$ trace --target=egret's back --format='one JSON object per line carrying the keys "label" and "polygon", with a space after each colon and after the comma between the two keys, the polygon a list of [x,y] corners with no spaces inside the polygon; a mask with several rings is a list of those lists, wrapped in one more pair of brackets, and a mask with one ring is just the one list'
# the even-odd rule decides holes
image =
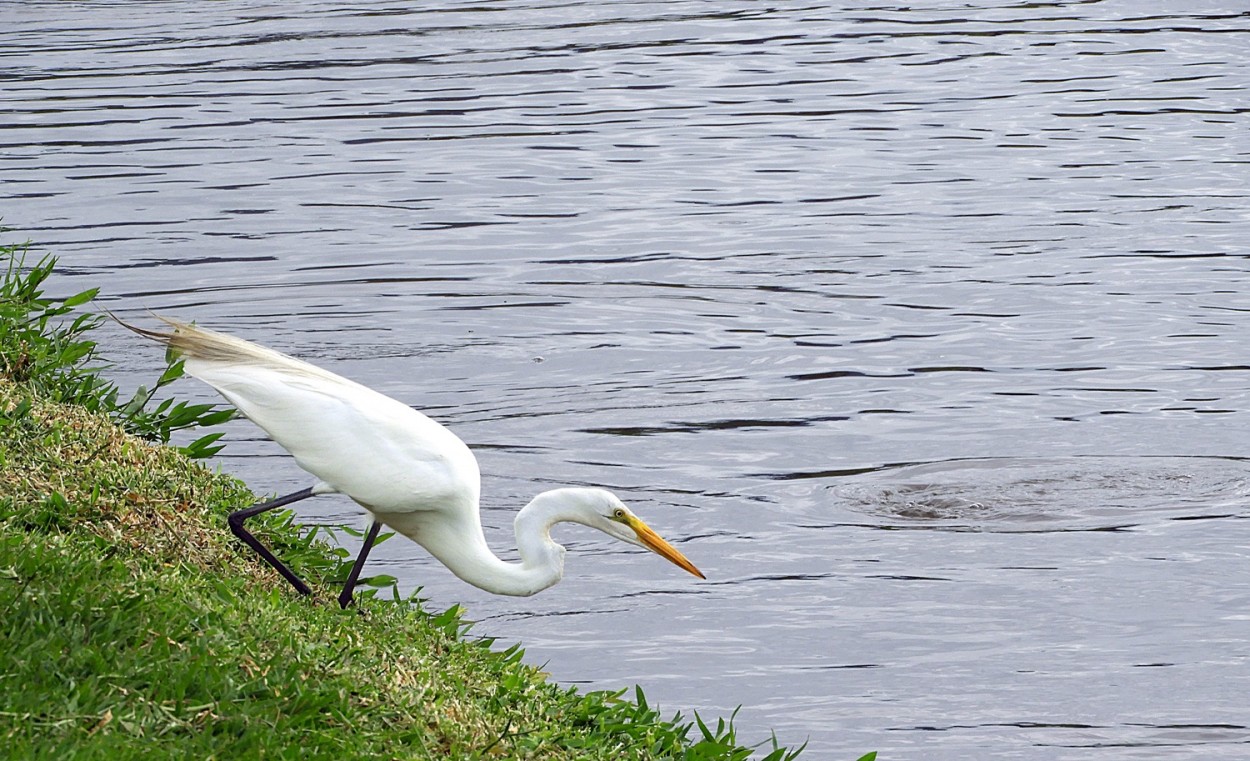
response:
{"label": "egret's back", "polygon": [[171,319],[160,318],[175,328],[171,334],[146,332],[182,354],[189,374],[207,383],[293,455],[300,466],[333,488],[379,514],[425,511],[477,511],[480,478],[475,458],[463,442],[443,426],[400,402],[326,370],[250,342]]}

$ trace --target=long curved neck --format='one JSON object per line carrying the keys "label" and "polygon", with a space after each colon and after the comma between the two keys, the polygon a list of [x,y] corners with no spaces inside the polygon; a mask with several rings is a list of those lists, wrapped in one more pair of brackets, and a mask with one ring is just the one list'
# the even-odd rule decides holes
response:
{"label": "long curved neck", "polygon": [[555,523],[576,519],[573,511],[559,500],[550,498],[552,491],[537,496],[518,513],[515,520],[516,539],[521,561],[516,563],[504,561],[496,556],[487,545],[476,509],[462,521],[423,525],[418,533],[408,535],[416,540],[458,577],[468,583],[494,594],[517,596],[530,596],[555,584],[562,578],[565,549],[550,538],[550,529]]}

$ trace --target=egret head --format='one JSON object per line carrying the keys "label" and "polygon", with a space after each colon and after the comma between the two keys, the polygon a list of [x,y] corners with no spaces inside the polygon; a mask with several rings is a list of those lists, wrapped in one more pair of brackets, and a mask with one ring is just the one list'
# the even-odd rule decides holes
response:
{"label": "egret head", "polygon": [[611,493],[600,489],[578,489],[579,497],[584,499],[585,508],[582,523],[600,530],[621,541],[651,550],[690,573],[700,578],[707,578],[683,554],[660,536]]}

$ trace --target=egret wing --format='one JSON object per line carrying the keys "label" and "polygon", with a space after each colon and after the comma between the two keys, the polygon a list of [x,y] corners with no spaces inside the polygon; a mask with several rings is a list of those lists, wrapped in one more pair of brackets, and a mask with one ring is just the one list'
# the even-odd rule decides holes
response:
{"label": "egret wing", "polygon": [[300,467],[370,509],[386,512],[455,509],[467,502],[476,510],[480,479],[474,456],[463,442],[443,426],[400,402],[347,379],[273,352],[291,363],[288,367],[272,363],[256,364],[187,358],[187,372],[212,386],[295,458]]}

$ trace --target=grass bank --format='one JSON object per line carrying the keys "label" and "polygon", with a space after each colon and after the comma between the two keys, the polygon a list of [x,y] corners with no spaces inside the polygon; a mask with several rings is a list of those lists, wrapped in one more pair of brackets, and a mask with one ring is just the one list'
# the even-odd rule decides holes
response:
{"label": "grass bank", "polygon": [[[487,640],[468,637],[458,609],[428,612],[415,603],[364,598],[356,610],[341,611],[328,594],[321,601],[298,598],[225,531],[225,514],[257,500],[243,484],[195,462],[218,446],[212,433],[181,449],[167,445],[173,430],[222,421],[230,411],[172,402],[154,404],[147,389],[125,399],[103,375],[90,334],[101,318],[79,312],[95,295],[91,291],[55,301],[41,293],[53,261],[23,267],[20,248],[0,248],[0,521],[0,744],[10,759],[183,759],[446,759],[746,759],[753,750],[738,744],[731,722],[667,719],[648,705],[642,692],[581,692],[553,684],[524,662],[520,648],[499,649]],[[316,585],[345,575],[344,555],[291,524],[289,514],[262,520],[264,540]],[[754,757],[780,761],[798,754],[773,744],[754,750]],[[154,385],[159,388],[181,374],[176,362]]]}

